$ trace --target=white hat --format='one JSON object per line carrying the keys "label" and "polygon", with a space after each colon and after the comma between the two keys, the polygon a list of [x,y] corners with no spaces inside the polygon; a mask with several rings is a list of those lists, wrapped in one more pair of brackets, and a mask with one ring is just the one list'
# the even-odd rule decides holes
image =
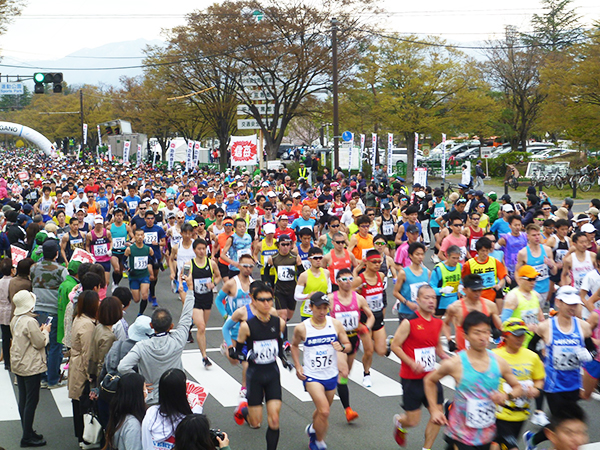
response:
{"label": "white hat", "polygon": [[301,193],[299,192],[294,192],[292,195],[292,197],[301,197]]}
{"label": "white hat", "polygon": [[276,230],[276,228],[275,224],[271,223],[268,223],[263,226],[265,234],[274,234]]}
{"label": "white hat", "polygon": [[502,206],[502,211],[507,212],[513,212],[514,210],[513,206],[510,204],[506,204]]}
{"label": "white hat", "polygon": [[582,304],[581,298],[577,289],[571,286],[561,286],[556,293],[556,298],[569,305]]}
{"label": "white hat", "polygon": [[421,198],[425,197],[425,192],[423,191],[419,191],[415,193],[415,195]]}
{"label": "white hat", "polygon": [[242,182],[238,182],[237,185],[239,187],[243,187],[244,185],[244,183]]}
{"label": "white hat", "polygon": [[151,319],[149,316],[141,315],[136,318],[134,323],[129,327],[128,332],[128,338],[137,342],[148,339],[154,332],[150,325]]}
{"label": "white hat", "polygon": [[275,192],[271,191],[270,190],[267,194],[268,197],[277,197],[277,194]]}
{"label": "white hat", "polygon": [[264,181],[261,186],[263,187],[267,187],[270,186],[269,182],[265,181]]}
{"label": "white hat", "polygon": [[13,303],[15,304],[15,308],[14,315],[22,315],[27,313],[33,310],[35,306],[36,300],[36,295],[29,291],[25,290],[21,290],[16,293],[13,297]]}
{"label": "white hat", "polygon": [[204,204],[201,204],[199,207],[200,210],[207,210],[208,208],[208,206]]}
{"label": "white hat", "polygon": [[586,223],[581,227],[581,231],[585,233],[594,233],[596,232],[596,228],[590,223]]}
{"label": "white hat", "polygon": [[104,220],[102,216],[98,215],[96,217],[95,215],[94,222],[96,224],[100,224],[104,223]]}
{"label": "white hat", "polygon": [[212,187],[209,187],[207,192],[211,193],[210,192],[214,193],[215,191],[216,190]]}
{"label": "white hat", "polygon": [[153,198],[150,202],[150,204],[159,204],[159,200],[155,198]]}

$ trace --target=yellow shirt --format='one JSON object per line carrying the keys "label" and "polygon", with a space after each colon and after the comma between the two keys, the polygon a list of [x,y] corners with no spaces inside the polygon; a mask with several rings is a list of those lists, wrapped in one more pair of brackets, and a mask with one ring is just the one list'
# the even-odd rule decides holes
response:
{"label": "yellow shirt", "polygon": [[489,215],[488,217],[485,213],[480,216],[479,227],[485,231],[488,229],[489,221]]}
{"label": "yellow shirt", "polygon": [[[524,389],[533,385],[533,380],[540,380],[545,378],[545,371],[544,366],[538,355],[529,349],[521,347],[517,353],[513,354],[507,352],[506,347],[502,347],[491,350],[496,354],[508,362],[514,374]],[[528,419],[530,405],[534,400],[524,396],[507,402],[508,406],[517,410],[510,409],[503,406],[497,406],[497,410],[496,415],[497,419],[513,422],[520,422]],[[504,392],[505,380],[501,378],[500,387],[500,392]]]}

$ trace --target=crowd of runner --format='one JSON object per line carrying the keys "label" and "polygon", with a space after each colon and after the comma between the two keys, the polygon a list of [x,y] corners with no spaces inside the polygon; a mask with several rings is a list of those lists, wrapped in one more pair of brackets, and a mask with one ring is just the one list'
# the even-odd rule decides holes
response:
{"label": "crowd of runner", "polygon": [[[599,200],[592,200],[587,212],[573,217],[570,198],[559,204],[530,187],[525,204],[460,185],[460,191],[444,198],[442,190],[416,184],[408,188],[402,179],[376,170],[370,183],[362,173],[350,176],[340,169],[318,175],[301,165],[297,178],[284,169],[265,171],[195,169],[192,173],[48,159],[4,150],[0,182],[1,219],[0,313],[5,368],[15,373],[23,432],[21,447],[46,445],[45,439],[32,428],[40,388],[55,389],[64,385],[63,358],[68,361],[68,390],[73,406],[74,431],[80,447],[127,450],[228,448],[227,434],[213,431],[199,404],[191,404],[181,357],[185,344],[196,341],[206,370],[210,370],[205,331],[214,304],[223,321],[222,354],[233,364],[242,366],[240,402],[234,413],[236,424],[261,427],[264,402],[267,416],[266,449],[277,449],[282,395],[280,368],[294,371],[315,403],[313,421],[306,427],[309,449],[324,449],[334,394],[338,394],[348,423],[369,412],[351,408],[348,378],[358,351],[362,354],[363,386],[372,387],[370,372],[375,354],[385,357],[393,353],[401,360],[402,412],[393,418],[395,441],[406,446],[407,430],[420,424],[422,405],[431,413],[423,437],[412,436],[413,448],[431,449],[442,425],[449,449],[517,449],[524,423],[529,419],[540,431],[525,433],[523,448],[531,450],[548,438],[557,449],[575,448],[587,439],[585,417],[577,402],[592,397],[600,377],[600,254],[595,241],[600,237]],[[156,293],[159,280],[181,298],[183,309],[177,327]],[[388,302],[400,320],[395,335],[385,335],[384,319]],[[455,378],[454,402],[444,402],[441,378]],[[91,407],[103,432],[90,439],[91,426],[83,421]],[[296,316],[302,323],[292,328],[287,323]],[[544,398],[551,413],[550,420],[543,411]],[[425,264],[428,250],[431,254],[431,271]],[[393,297],[388,298],[387,284],[393,283]],[[125,312],[138,318],[129,325]]]}

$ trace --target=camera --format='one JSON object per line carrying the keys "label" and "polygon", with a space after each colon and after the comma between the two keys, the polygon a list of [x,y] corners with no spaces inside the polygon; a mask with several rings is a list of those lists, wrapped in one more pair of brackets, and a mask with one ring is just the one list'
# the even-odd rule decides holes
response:
{"label": "camera", "polygon": [[209,431],[211,438],[211,439],[214,444],[216,448],[219,448],[219,442],[217,439],[217,437],[222,440],[225,436],[224,433],[217,429],[211,428]]}

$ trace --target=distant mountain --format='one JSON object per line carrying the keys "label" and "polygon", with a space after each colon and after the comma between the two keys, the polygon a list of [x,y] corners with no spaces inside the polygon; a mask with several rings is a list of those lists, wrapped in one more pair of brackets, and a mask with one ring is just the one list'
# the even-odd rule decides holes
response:
{"label": "distant mountain", "polygon": [[[165,45],[162,40],[154,40],[138,39],[130,41],[111,43],[95,48],[84,48],[72,53],[65,57],[57,60],[26,61],[6,56],[1,59],[4,64],[22,65],[31,69],[20,69],[18,73],[23,73],[40,71],[45,72],[57,71],[63,72],[64,79],[69,85],[80,84],[101,84],[118,86],[120,76],[136,76],[142,74],[142,69],[138,67],[128,69],[100,70],[103,68],[141,66],[144,55],[143,50],[148,46]],[[90,70],[95,68],[99,70]]]}

